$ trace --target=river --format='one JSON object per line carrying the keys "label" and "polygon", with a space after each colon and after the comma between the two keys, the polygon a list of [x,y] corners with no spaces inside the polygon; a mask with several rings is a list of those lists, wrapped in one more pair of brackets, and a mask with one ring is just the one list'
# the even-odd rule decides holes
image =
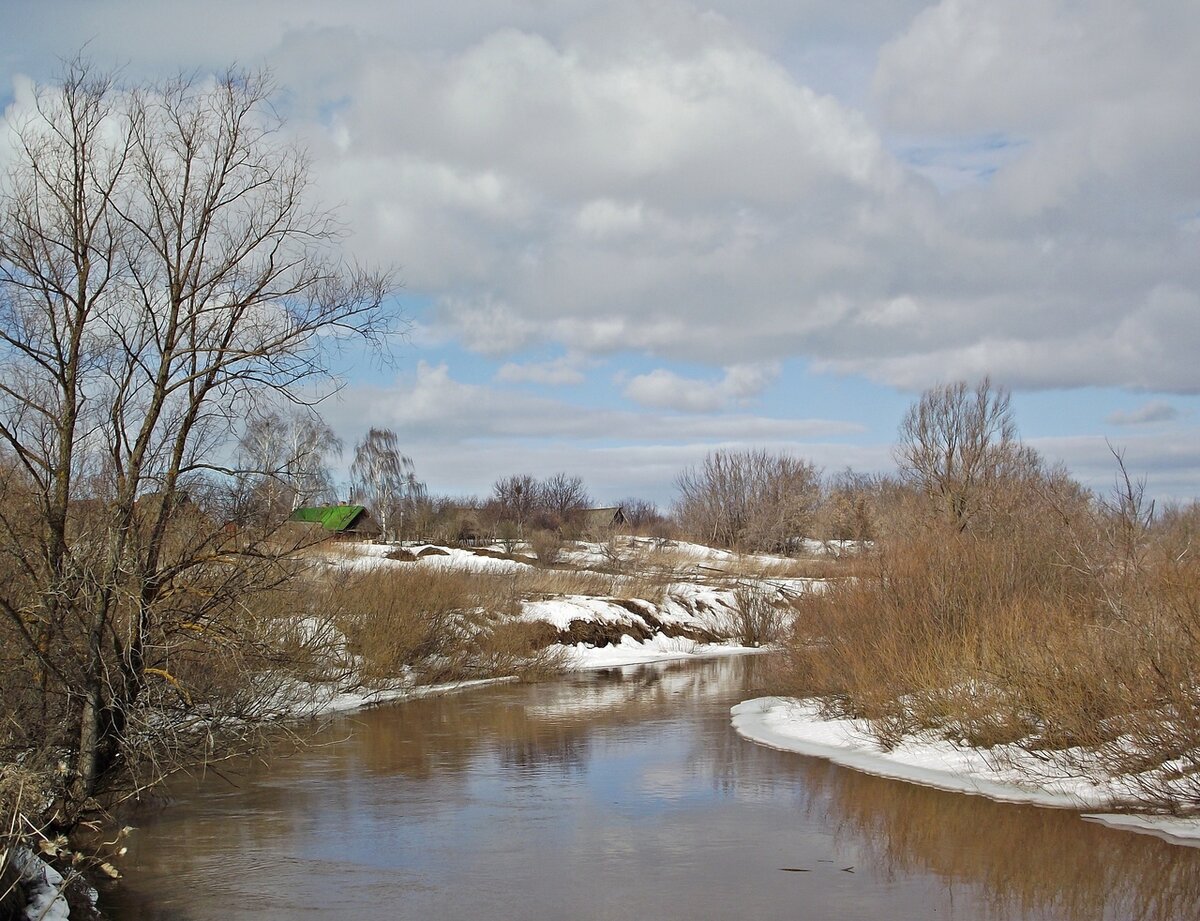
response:
{"label": "river", "polygon": [[579,674],[543,684],[509,684],[386,706],[334,719],[295,753],[174,783],[161,805],[137,814],[120,885],[102,894],[101,908],[118,921],[266,919],[815,919],[1191,919],[1200,917],[1200,851],[1092,824],[1067,811],[1001,804],[858,774],[821,761],[763,748],[739,738],[730,727],[729,706],[759,693],[765,659],[748,657]]}

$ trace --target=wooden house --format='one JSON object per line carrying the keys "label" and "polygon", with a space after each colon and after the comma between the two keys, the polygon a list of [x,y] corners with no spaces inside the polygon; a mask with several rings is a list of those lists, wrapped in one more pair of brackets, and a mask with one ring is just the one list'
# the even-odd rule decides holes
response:
{"label": "wooden house", "polygon": [[295,509],[287,521],[321,528],[329,537],[364,540],[378,538],[382,532],[380,525],[365,507],[360,505],[337,505],[329,506],[302,507]]}

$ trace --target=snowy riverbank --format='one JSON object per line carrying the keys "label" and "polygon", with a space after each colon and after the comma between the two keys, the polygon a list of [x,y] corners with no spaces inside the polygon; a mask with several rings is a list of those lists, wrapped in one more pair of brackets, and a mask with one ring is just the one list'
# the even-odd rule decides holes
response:
{"label": "snowy riverbank", "polygon": [[[544,625],[551,639],[550,655],[568,671],[615,668],[661,662],[759,653],[765,650],[740,644],[737,586],[753,582],[765,586],[781,604],[803,592],[821,590],[822,582],[794,573],[794,561],[768,556],[745,557],[692,544],[625,538],[617,544],[574,543],[563,549],[563,568],[541,566],[528,554],[504,552],[499,546],[474,550],[425,544],[393,545],[346,542],[326,544],[312,550],[311,561],[336,573],[419,572],[461,572],[468,577],[504,579],[514,602],[505,609],[512,620]],[[511,675],[425,685],[406,667],[388,680],[362,678],[361,660],[331,612],[316,608],[297,614],[294,625],[298,638],[321,649],[336,680],[283,682],[268,700],[270,713],[279,720],[327,716],[410,699],[447,694],[519,679]],[[69,917],[60,874],[33,852],[25,849],[16,860],[30,900],[26,917],[60,920]]]}
{"label": "snowy riverbank", "polygon": [[[562,559],[568,570],[560,573],[564,587],[591,577],[607,581],[607,592],[596,594],[562,591],[551,594],[532,589],[516,603],[515,620],[546,625],[559,635],[551,647],[569,671],[762,652],[735,640],[741,630],[737,586],[752,583],[761,586],[785,607],[787,599],[824,588],[824,581],[794,575],[795,560],[766,555],[741,555],[684,542],[623,538],[617,546],[578,542],[563,548]],[[475,550],[425,544],[390,545],[362,543],[332,544],[323,559],[328,565],[355,572],[434,570],[509,576],[518,590],[522,579],[554,580],[556,569],[538,567],[533,557],[521,552],[503,552],[499,545]],[[415,688],[369,694],[342,694],[321,710],[354,708],[406,697],[420,690]],[[621,576],[606,570],[619,557]],[[653,597],[638,592],[653,589]]]}
{"label": "snowy riverbank", "polygon": [[883,750],[861,723],[853,720],[823,718],[815,701],[768,697],[748,700],[731,708],[734,729],[748,740],[777,749],[829,760],[836,764],[878,776],[955,792],[984,796],[999,801],[1080,810],[1082,818],[1120,829],[1155,835],[1176,844],[1200,848],[1200,818],[1124,814],[1106,811],[1122,791],[1117,783],[1106,785],[1056,771],[1053,766],[1012,745],[984,751],[932,738],[906,738],[890,750]]}

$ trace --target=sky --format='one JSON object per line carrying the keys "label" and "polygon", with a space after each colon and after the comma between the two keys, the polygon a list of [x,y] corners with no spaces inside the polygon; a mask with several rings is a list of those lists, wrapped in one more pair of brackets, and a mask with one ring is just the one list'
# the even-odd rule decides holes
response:
{"label": "sky", "polygon": [[827,470],[890,471],[896,426],[924,387],[986,375],[1009,390],[1022,439],[1099,491],[1113,484],[1115,448],[1159,500],[1200,497],[1200,105],[1200,5],[1191,0],[941,0],[755,0],[604,2],[581,0],[341,1],[2,0],[0,104],[10,118],[35,82],[47,82],[78,49],[136,82],[239,65],[271,69],[290,134],[311,152],[314,198],[339,209],[354,258],[397,271],[396,306],[412,323],[385,366],[348,361],[343,388],[321,411],[349,447],[371,426],[393,428],[432,492],[482,494],[503,474],[580,474],[599,503],[636,495],[669,504],[676,475],[712,450],[763,447],[809,458]]}

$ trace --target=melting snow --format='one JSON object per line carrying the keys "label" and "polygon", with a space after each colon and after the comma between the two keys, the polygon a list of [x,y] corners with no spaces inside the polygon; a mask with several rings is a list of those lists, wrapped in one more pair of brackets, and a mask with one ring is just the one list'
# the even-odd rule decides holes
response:
{"label": "melting snow", "polygon": [[[822,718],[816,701],[766,697],[743,702],[731,708],[733,726],[744,738],[778,749],[826,759],[863,772],[954,792],[982,795],[998,801],[1077,809],[1105,809],[1119,792],[1115,784],[1105,786],[1064,772],[1052,777],[1050,767],[1012,745],[991,752],[960,746],[935,738],[906,738],[890,751],[883,750],[862,724],[854,720]],[[1096,812],[1083,817],[1117,828],[1151,834],[1179,843],[1200,847],[1200,818],[1133,815]],[[1038,771],[1036,782],[1022,767]]]}

